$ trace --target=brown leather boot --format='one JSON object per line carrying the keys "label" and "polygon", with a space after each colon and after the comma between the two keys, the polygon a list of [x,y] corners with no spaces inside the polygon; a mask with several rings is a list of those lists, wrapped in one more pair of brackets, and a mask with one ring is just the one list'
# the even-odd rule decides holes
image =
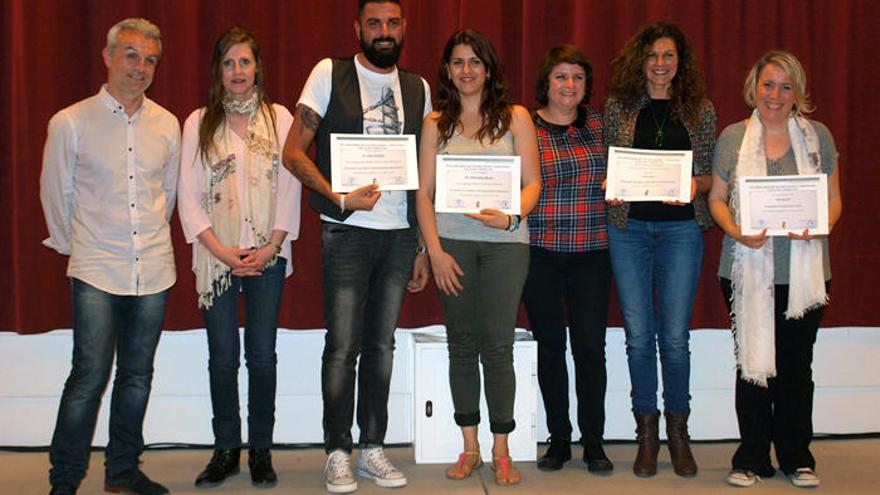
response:
{"label": "brown leather boot", "polygon": [[689,445],[689,437],[687,425],[689,413],[677,413],[669,411],[664,412],[666,420],[666,429],[668,441],[668,446],[674,471],[676,475],[684,477],[692,477],[696,475],[698,470],[697,466]]}
{"label": "brown leather boot", "polygon": [[657,470],[657,459],[660,445],[658,424],[660,414],[658,410],[652,413],[642,413],[634,412],[634,416],[637,426],[636,430],[638,446],[638,452],[633,467],[633,471],[636,476],[643,477],[655,476]]}

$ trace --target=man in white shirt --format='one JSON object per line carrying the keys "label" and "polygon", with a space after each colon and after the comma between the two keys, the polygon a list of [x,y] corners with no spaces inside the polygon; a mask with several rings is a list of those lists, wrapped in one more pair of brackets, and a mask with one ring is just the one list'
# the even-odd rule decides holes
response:
{"label": "man in white shirt", "polygon": [[[321,214],[326,337],[322,363],[323,420],[325,447],[328,457],[324,475],[328,492],[349,493],[358,487],[349,463],[353,444],[351,432],[354,412],[355,379],[358,383],[357,412],[361,450],[356,472],[383,487],[406,486],[407,478],[386,459],[383,448],[387,424],[387,407],[394,346],[394,337],[404,293],[421,291],[428,281],[428,256],[416,253],[419,244],[415,212],[414,191],[379,191],[380,185],[371,184],[344,195],[333,192],[330,183],[330,133],[377,134],[413,134],[419,138],[422,119],[431,111],[429,87],[422,77],[396,67],[406,27],[398,0],[360,0],[354,28],[363,50],[351,58],[321,60],[312,71],[300,97],[284,151],[284,165],[311,190],[310,205]],[[314,140],[317,150],[314,163],[306,153]]]}
{"label": "man in white shirt", "polygon": [[41,179],[41,198],[49,234],[43,244],[70,258],[67,271],[72,287],[74,345],[71,371],[64,387],[50,451],[52,494],[74,494],[85,475],[98,411],[116,353],[117,369],[114,381],[105,469],[105,488],[112,492],[158,495],[169,491],[145,476],[137,466],[144,447],[142,426],[151,386],[154,356],[162,328],[168,292],[176,277],[169,222],[174,207],[179,160],[180,128],[176,116],[145,97],[162,54],[160,29],[145,19],[124,19],[109,30],[102,55],[109,77],[98,93],[56,113],[49,122]]}

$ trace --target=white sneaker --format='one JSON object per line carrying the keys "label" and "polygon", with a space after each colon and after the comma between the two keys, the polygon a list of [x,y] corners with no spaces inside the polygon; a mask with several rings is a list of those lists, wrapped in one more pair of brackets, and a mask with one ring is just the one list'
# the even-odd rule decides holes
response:
{"label": "white sneaker", "polygon": [[800,487],[810,488],[819,486],[821,481],[817,473],[812,468],[804,467],[795,470],[795,472],[789,475],[790,480],[793,485]]}
{"label": "white sneaker", "polygon": [[392,488],[406,486],[407,480],[404,474],[392,465],[385,455],[384,451],[382,447],[375,447],[361,450],[357,466],[357,474],[366,478],[372,479],[379,487]]}
{"label": "white sneaker", "polygon": [[759,476],[754,472],[742,469],[731,469],[726,480],[728,484],[739,487],[750,487],[760,480]]}
{"label": "white sneaker", "polygon": [[357,488],[357,482],[351,469],[350,460],[350,454],[342,450],[333,450],[329,455],[324,470],[326,490],[332,493],[349,493],[354,492]]}

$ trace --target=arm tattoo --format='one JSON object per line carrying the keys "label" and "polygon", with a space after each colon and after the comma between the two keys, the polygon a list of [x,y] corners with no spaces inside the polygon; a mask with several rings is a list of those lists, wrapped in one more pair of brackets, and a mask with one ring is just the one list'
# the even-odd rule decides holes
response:
{"label": "arm tattoo", "polygon": [[322,119],[313,109],[303,104],[299,104],[297,107],[297,114],[302,123],[301,133],[303,129],[307,129],[312,132],[317,132],[317,131]]}

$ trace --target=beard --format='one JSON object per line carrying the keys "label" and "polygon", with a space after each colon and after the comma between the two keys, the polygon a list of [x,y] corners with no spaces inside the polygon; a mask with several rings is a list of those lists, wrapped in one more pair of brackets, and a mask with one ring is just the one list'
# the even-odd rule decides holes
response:
{"label": "beard", "polygon": [[[368,61],[376,67],[386,69],[394,66],[397,62],[403,47],[403,39],[399,44],[394,38],[388,37],[383,38],[374,38],[370,44],[361,38],[360,43],[361,49]],[[392,41],[392,46],[387,49],[379,49],[375,47],[377,42]]]}

